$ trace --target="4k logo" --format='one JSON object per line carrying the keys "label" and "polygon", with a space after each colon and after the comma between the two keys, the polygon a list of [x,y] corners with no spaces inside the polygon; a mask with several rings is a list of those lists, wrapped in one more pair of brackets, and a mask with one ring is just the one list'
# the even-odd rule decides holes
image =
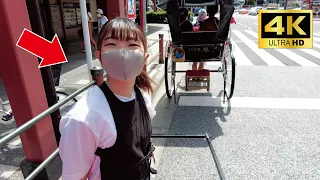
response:
{"label": "4k logo", "polygon": [[312,10],[259,10],[259,35],[258,40],[259,48],[313,48],[312,33]]}

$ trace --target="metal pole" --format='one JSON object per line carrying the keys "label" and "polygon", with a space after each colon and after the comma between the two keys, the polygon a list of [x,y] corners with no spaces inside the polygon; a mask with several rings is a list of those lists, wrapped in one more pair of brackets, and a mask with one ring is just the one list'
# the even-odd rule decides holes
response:
{"label": "metal pole", "polygon": [[86,0],[80,0],[80,6],[81,14],[82,26],[84,41],[85,49],[86,53],[86,57],[88,70],[89,80],[91,81],[92,79],[90,71],[93,66],[92,55],[90,40],[89,31],[87,10],[86,4]]}
{"label": "metal pole", "polygon": [[91,74],[94,81],[96,81],[95,85],[99,85],[98,86],[102,84],[104,81],[104,70],[100,67],[96,66],[98,67],[93,67],[91,70]]}
{"label": "metal pole", "polygon": [[288,9],[287,8],[287,0],[283,1],[285,2],[284,6],[284,10]]}
{"label": "metal pole", "polygon": [[30,128],[47,116],[58,109],[63,105],[79,94],[83,92],[96,83],[95,81],[92,81],[90,82],[78,90],[74,92],[54,105],[49,108],[27,122],[17,128],[12,132],[0,139],[0,146],[1,146],[7,143],[18,136],[22,133]]}

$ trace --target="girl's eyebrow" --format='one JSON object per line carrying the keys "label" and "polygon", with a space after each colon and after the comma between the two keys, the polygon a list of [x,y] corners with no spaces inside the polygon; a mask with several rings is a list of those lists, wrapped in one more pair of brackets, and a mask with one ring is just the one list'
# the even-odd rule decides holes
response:
{"label": "girl's eyebrow", "polygon": [[110,37],[106,37],[104,40],[113,39]]}

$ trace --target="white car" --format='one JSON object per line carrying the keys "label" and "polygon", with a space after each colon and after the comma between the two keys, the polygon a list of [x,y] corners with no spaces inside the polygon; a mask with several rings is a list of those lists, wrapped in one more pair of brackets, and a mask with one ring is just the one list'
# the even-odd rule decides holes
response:
{"label": "white car", "polygon": [[249,16],[250,15],[257,15],[259,10],[263,9],[261,8],[263,7],[254,7],[252,8],[248,11]]}

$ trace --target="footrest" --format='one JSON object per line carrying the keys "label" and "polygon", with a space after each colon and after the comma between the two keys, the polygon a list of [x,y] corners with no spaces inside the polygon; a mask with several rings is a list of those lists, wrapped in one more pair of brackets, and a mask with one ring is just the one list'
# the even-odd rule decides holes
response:
{"label": "footrest", "polygon": [[[185,78],[186,86],[186,90],[188,90],[190,88],[202,89],[205,88],[208,92],[210,89],[210,71],[206,69],[202,70],[187,70],[186,73]],[[190,84],[191,82],[195,82],[206,83],[206,86],[196,86],[198,85],[192,86]],[[196,80],[196,81],[193,79],[204,79],[202,80]]]}
{"label": "footrest", "polygon": [[210,71],[206,69],[202,70],[187,70],[186,72],[186,76],[191,77],[209,77],[210,75]]}

